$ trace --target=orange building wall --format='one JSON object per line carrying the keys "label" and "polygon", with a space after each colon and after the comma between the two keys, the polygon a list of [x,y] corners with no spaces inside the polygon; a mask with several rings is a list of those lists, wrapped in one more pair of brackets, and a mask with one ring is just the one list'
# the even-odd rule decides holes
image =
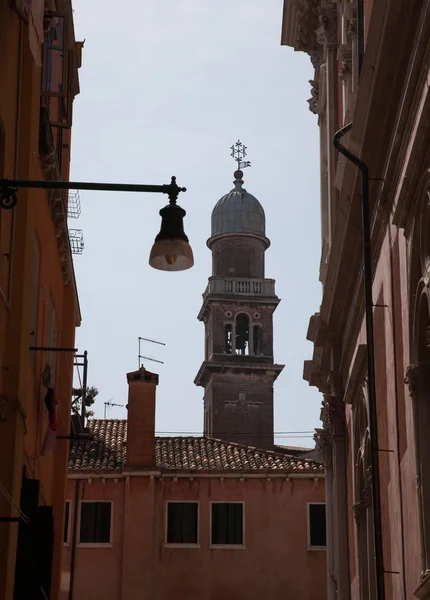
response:
{"label": "orange building wall", "polygon": [[[0,407],[0,417],[7,417],[0,425],[0,455],[6,457],[0,463],[0,482],[19,506],[22,471],[26,466],[28,477],[41,479],[39,503],[53,506],[56,533],[54,555],[52,598],[58,597],[59,575],[59,560],[62,544],[61,538],[67,468],[68,440],[57,441],[57,450],[44,457],[39,456],[48,422],[40,376],[48,360],[44,352],[29,352],[29,345],[47,345],[47,298],[52,294],[58,321],[58,346],[73,347],[79,312],[74,284],[64,285],[54,223],[51,217],[47,193],[43,190],[22,190],[18,191],[18,203],[13,211],[0,210],[0,396],[6,400],[6,405]],[[38,149],[41,69],[36,66],[28,42],[28,28],[10,8],[7,0],[0,0],[0,72],[0,89],[8,93],[0,93],[0,127],[4,140],[4,165],[0,167],[5,178],[44,180]],[[10,600],[13,595],[18,524],[0,523],[0,599]],[[69,435],[69,429],[73,360],[73,354],[57,353],[56,393],[60,403],[57,435]],[[16,516],[17,512],[0,493],[0,516]],[[39,285],[35,283],[34,253],[36,238],[40,246]],[[37,290],[37,318],[36,337],[31,336],[35,290]],[[68,178],[68,163],[64,161],[63,178]],[[9,259],[2,254],[9,253]]]}
{"label": "orange building wall", "polygon": [[[274,478],[268,480],[264,477],[251,478],[240,481],[238,477],[203,477],[187,478],[135,476],[126,479],[97,479],[80,481],[80,499],[93,500],[108,499],[114,501],[113,543],[111,548],[77,548],[73,597],[85,600],[101,597],[105,600],[171,600],[200,599],[249,600],[265,598],[269,600],[285,597],[321,600],[326,599],[326,551],[307,551],[307,502],[324,502],[324,479]],[[210,501],[245,501],[244,518],[245,549],[210,549]],[[166,504],[167,500],[191,500],[199,502],[199,548],[170,548],[165,546]],[[71,548],[69,544],[63,554],[63,587],[61,600],[68,599]],[[67,496],[72,502],[70,511],[72,516],[76,480],[69,479]]]}

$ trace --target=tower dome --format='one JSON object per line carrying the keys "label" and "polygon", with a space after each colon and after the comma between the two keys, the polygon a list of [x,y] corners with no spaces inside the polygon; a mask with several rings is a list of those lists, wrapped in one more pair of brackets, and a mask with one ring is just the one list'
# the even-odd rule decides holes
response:
{"label": "tower dome", "polygon": [[234,174],[235,179],[234,184],[234,189],[220,199],[215,206],[212,213],[211,222],[211,237],[229,234],[240,233],[250,234],[262,237],[266,239],[265,232],[265,215],[264,210],[258,199],[249,193],[242,187],[243,183],[243,171],[237,170]]}

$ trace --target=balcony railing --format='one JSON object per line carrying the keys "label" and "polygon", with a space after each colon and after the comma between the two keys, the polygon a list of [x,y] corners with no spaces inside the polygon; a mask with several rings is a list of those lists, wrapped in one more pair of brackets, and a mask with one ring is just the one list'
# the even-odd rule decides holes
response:
{"label": "balcony railing", "polygon": [[211,277],[209,280],[208,285],[203,295],[204,297],[208,294],[225,294],[249,296],[275,296],[275,280],[271,279],[228,278]]}

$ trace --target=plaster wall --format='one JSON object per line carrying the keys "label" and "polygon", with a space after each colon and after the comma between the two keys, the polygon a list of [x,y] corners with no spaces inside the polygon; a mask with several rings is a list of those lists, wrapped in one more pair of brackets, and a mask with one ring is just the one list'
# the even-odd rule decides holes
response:
{"label": "plaster wall", "polygon": [[[145,600],[218,599],[276,599],[286,596],[314,600],[325,600],[325,551],[312,551],[307,549],[307,502],[324,502],[324,479],[269,479],[264,477],[245,479],[224,477],[163,477],[135,476],[127,479],[121,478],[116,483],[111,479],[93,479],[91,483],[81,482],[80,499],[113,499],[114,523],[112,548],[76,548],[76,558],[74,598],[85,600],[101,597],[107,600]],[[236,549],[210,548],[210,505],[212,501],[244,501],[245,547]],[[167,547],[165,542],[166,504],[168,500],[199,501],[199,543],[197,547]],[[67,583],[69,579],[71,547],[65,545],[63,556],[63,580],[65,584],[60,600],[68,599]],[[68,480],[68,499],[74,498],[75,480]]]}

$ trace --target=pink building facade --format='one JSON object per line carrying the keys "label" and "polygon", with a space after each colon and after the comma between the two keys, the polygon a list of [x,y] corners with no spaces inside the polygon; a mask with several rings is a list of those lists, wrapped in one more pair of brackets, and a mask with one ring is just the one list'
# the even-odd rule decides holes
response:
{"label": "pink building facade", "polygon": [[[320,430],[316,438],[323,453],[326,471],[328,562],[327,567],[328,599],[347,600],[430,598],[430,471],[428,466],[430,421],[429,288],[430,273],[429,126],[430,11],[428,2],[378,1],[285,0],[281,43],[309,54],[314,70],[309,107],[319,121],[321,148],[321,225],[322,243],[320,277],[324,292],[320,309],[310,320],[307,338],[315,344],[313,358],[305,363],[304,377],[323,394]],[[341,142],[368,166],[370,180],[376,385],[377,440],[370,439],[363,281],[361,198],[361,175],[356,166],[336,151],[333,142],[335,132],[351,121],[352,127]],[[378,454],[382,524],[382,569],[376,569],[371,454],[373,446]],[[377,577],[382,578],[385,594],[378,593]]]}
{"label": "pink building facade", "polygon": [[272,451],[209,438],[159,438],[154,436],[155,418],[155,390],[158,377],[142,369],[129,375],[128,420],[91,420],[88,425],[94,439],[84,444],[72,443],[70,457],[62,568],[62,600],[113,600],[250,599],[291,597],[312,600],[325,600],[325,530],[324,471],[321,463],[296,455]]}

